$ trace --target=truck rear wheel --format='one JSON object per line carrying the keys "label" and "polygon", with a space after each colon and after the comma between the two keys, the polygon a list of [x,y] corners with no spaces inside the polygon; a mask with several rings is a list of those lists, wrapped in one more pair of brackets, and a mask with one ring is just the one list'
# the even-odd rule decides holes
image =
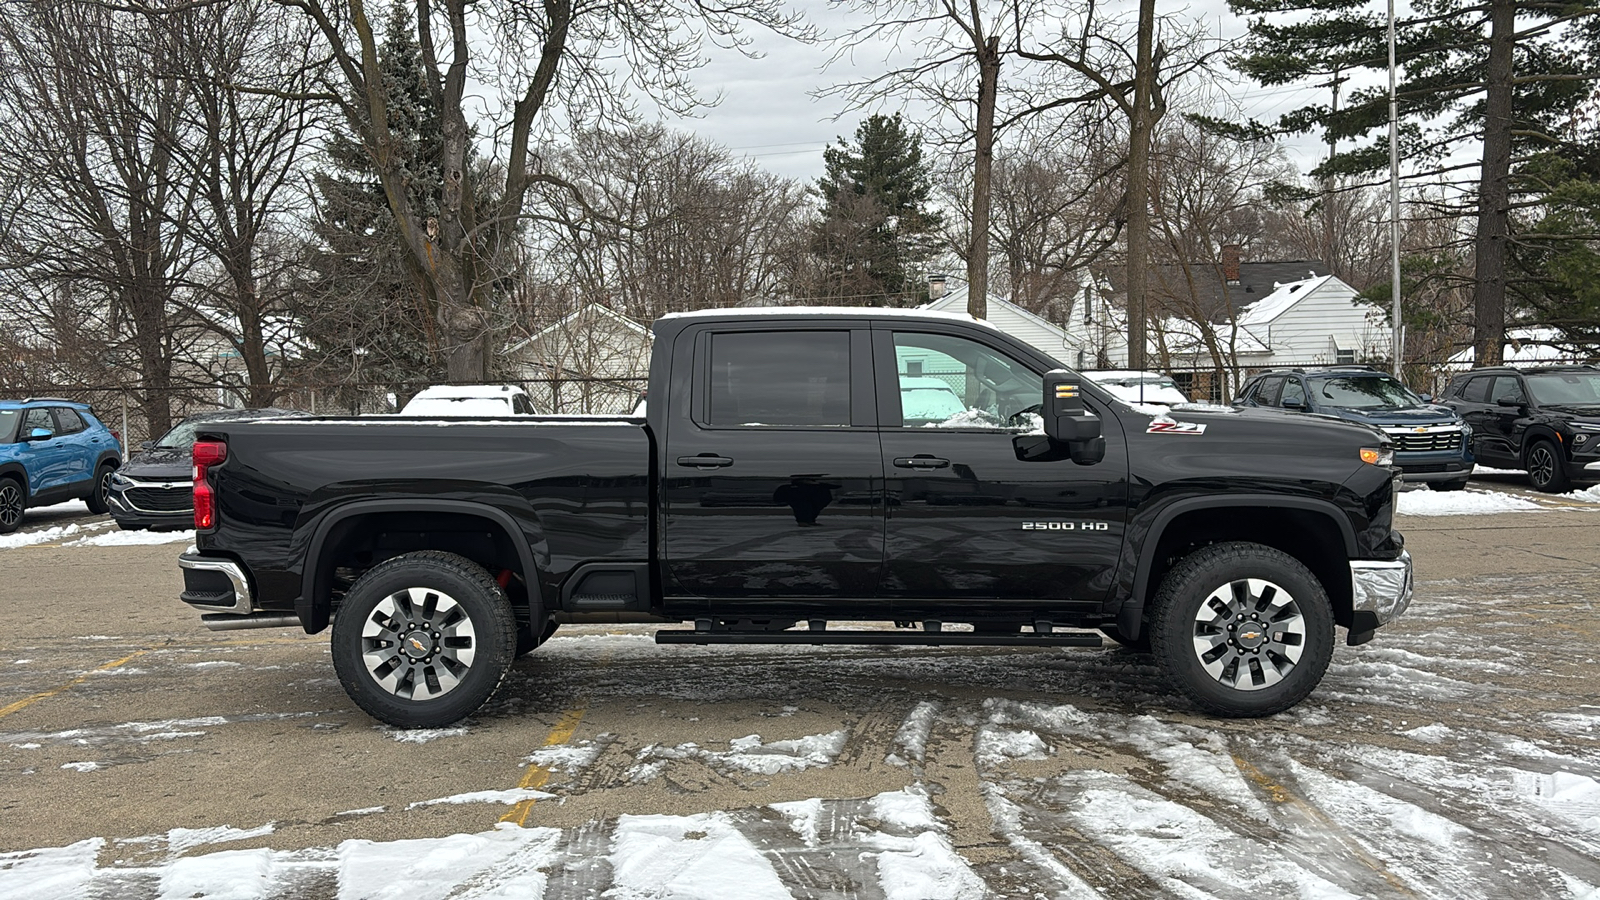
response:
{"label": "truck rear wheel", "polygon": [[364,573],[344,596],[333,625],[332,656],[340,682],[358,706],[379,721],[401,728],[436,727],[452,724],[473,713],[493,694],[510,668],[516,645],[516,620],[509,600],[490,574],[461,555],[424,550],[388,559]]}
{"label": "truck rear wheel", "polygon": [[1230,717],[1258,717],[1280,712],[1307,697],[1320,681],[1333,655],[1334,629],[1331,606],[1323,586],[1303,564],[1279,550],[1253,543],[1231,542],[1207,546],[1180,560],[1164,579],[1157,594],[1151,632],[1152,650],[1169,680],[1199,706],[1214,714]]}

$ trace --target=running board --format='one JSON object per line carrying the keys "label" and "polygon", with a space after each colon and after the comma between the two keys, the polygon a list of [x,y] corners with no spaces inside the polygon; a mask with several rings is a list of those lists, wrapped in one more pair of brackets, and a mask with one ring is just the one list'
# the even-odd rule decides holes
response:
{"label": "running board", "polygon": [[657,644],[761,644],[860,645],[969,646],[1049,646],[1102,647],[1103,643],[1100,634],[1085,632],[1067,632],[1000,634],[986,634],[970,632],[820,631],[719,631],[664,630],[654,633]]}

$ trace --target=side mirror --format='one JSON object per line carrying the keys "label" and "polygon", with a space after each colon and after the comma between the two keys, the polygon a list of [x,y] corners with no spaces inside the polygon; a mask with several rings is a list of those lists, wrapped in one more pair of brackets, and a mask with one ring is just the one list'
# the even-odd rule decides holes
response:
{"label": "side mirror", "polygon": [[26,439],[31,442],[36,441],[46,441],[52,439],[55,435],[54,431],[48,428],[40,427],[34,427],[28,434]]}
{"label": "side mirror", "polygon": [[147,451],[153,449],[155,446],[155,442],[151,440],[147,440],[140,443],[140,448]]}
{"label": "side mirror", "polygon": [[1434,398],[1431,394],[1427,393],[1423,393],[1419,395],[1421,400],[1425,403],[1430,403],[1434,402]]}
{"label": "side mirror", "polygon": [[1520,408],[1525,405],[1523,401],[1514,398],[1504,397],[1497,401],[1498,406],[1505,408]]}
{"label": "side mirror", "polygon": [[1059,369],[1048,372],[1044,377],[1041,410],[1045,433],[1052,441],[1067,445],[1074,462],[1085,465],[1097,463],[1104,457],[1105,445],[1100,417],[1087,409],[1083,403],[1080,377],[1068,371]]}
{"label": "side mirror", "polygon": [[1282,408],[1287,409],[1303,411],[1307,408],[1305,403],[1302,401],[1289,401],[1282,404]]}

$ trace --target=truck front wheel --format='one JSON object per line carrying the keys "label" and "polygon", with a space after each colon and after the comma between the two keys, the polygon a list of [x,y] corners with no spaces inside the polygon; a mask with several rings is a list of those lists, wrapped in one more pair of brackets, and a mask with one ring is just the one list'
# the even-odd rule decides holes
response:
{"label": "truck front wheel", "polygon": [[437,727],[452,724],[473,713],[492,695],[510,668],[516,645],[516,622],[509,599],[488,572],[463,556],[424,550],[388,559],[364,573],[345,595],[333,623],[332,656],[340,682],[357,705],[377,720],[400,728]]}
{"label": "truck front wheel", "polygon": [[1281,712],[1308,696],[1320,681],[1333,655],[1334,629],[1331,606],[1323,586],[1303,564],[1279,550],[1253,543],[1231,542],[1203,547],[1180,560],[1163,580],[1157,594],[1150,637],[1155,656],[1171,683],[1207,711],[1227,717],[1259,717]]}

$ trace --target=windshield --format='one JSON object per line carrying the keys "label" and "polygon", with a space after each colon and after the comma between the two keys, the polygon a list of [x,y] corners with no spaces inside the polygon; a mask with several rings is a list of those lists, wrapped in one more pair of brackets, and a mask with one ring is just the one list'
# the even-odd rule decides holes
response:
{"label": "windshield", "polygon": [[21,418],[20,410],[11,409],[0,410],[0,444],[14,443],[14,433]]}
{"label": "windshield", "polygon": [[1526,376],[1527,386],[1533,400],[1540,405],[1562,405],[1593,406],[1600,405],[1600,373],[1568,372],[1530,374]]}
{"label": "windshield", "polygon": [[200,423],[191,421],[185,421],[172,428],[156,442],[155,447],[190,450],[196,439],[196,431]]}
{"label": "windshield", "polygon": [[1398,409],[1425,405],[1423,400],[1397,380],[1387,375],[1362,375],[1358,376],[1343,376],[1315,379],[1311,381],[1322,405],[1350,409]]}

